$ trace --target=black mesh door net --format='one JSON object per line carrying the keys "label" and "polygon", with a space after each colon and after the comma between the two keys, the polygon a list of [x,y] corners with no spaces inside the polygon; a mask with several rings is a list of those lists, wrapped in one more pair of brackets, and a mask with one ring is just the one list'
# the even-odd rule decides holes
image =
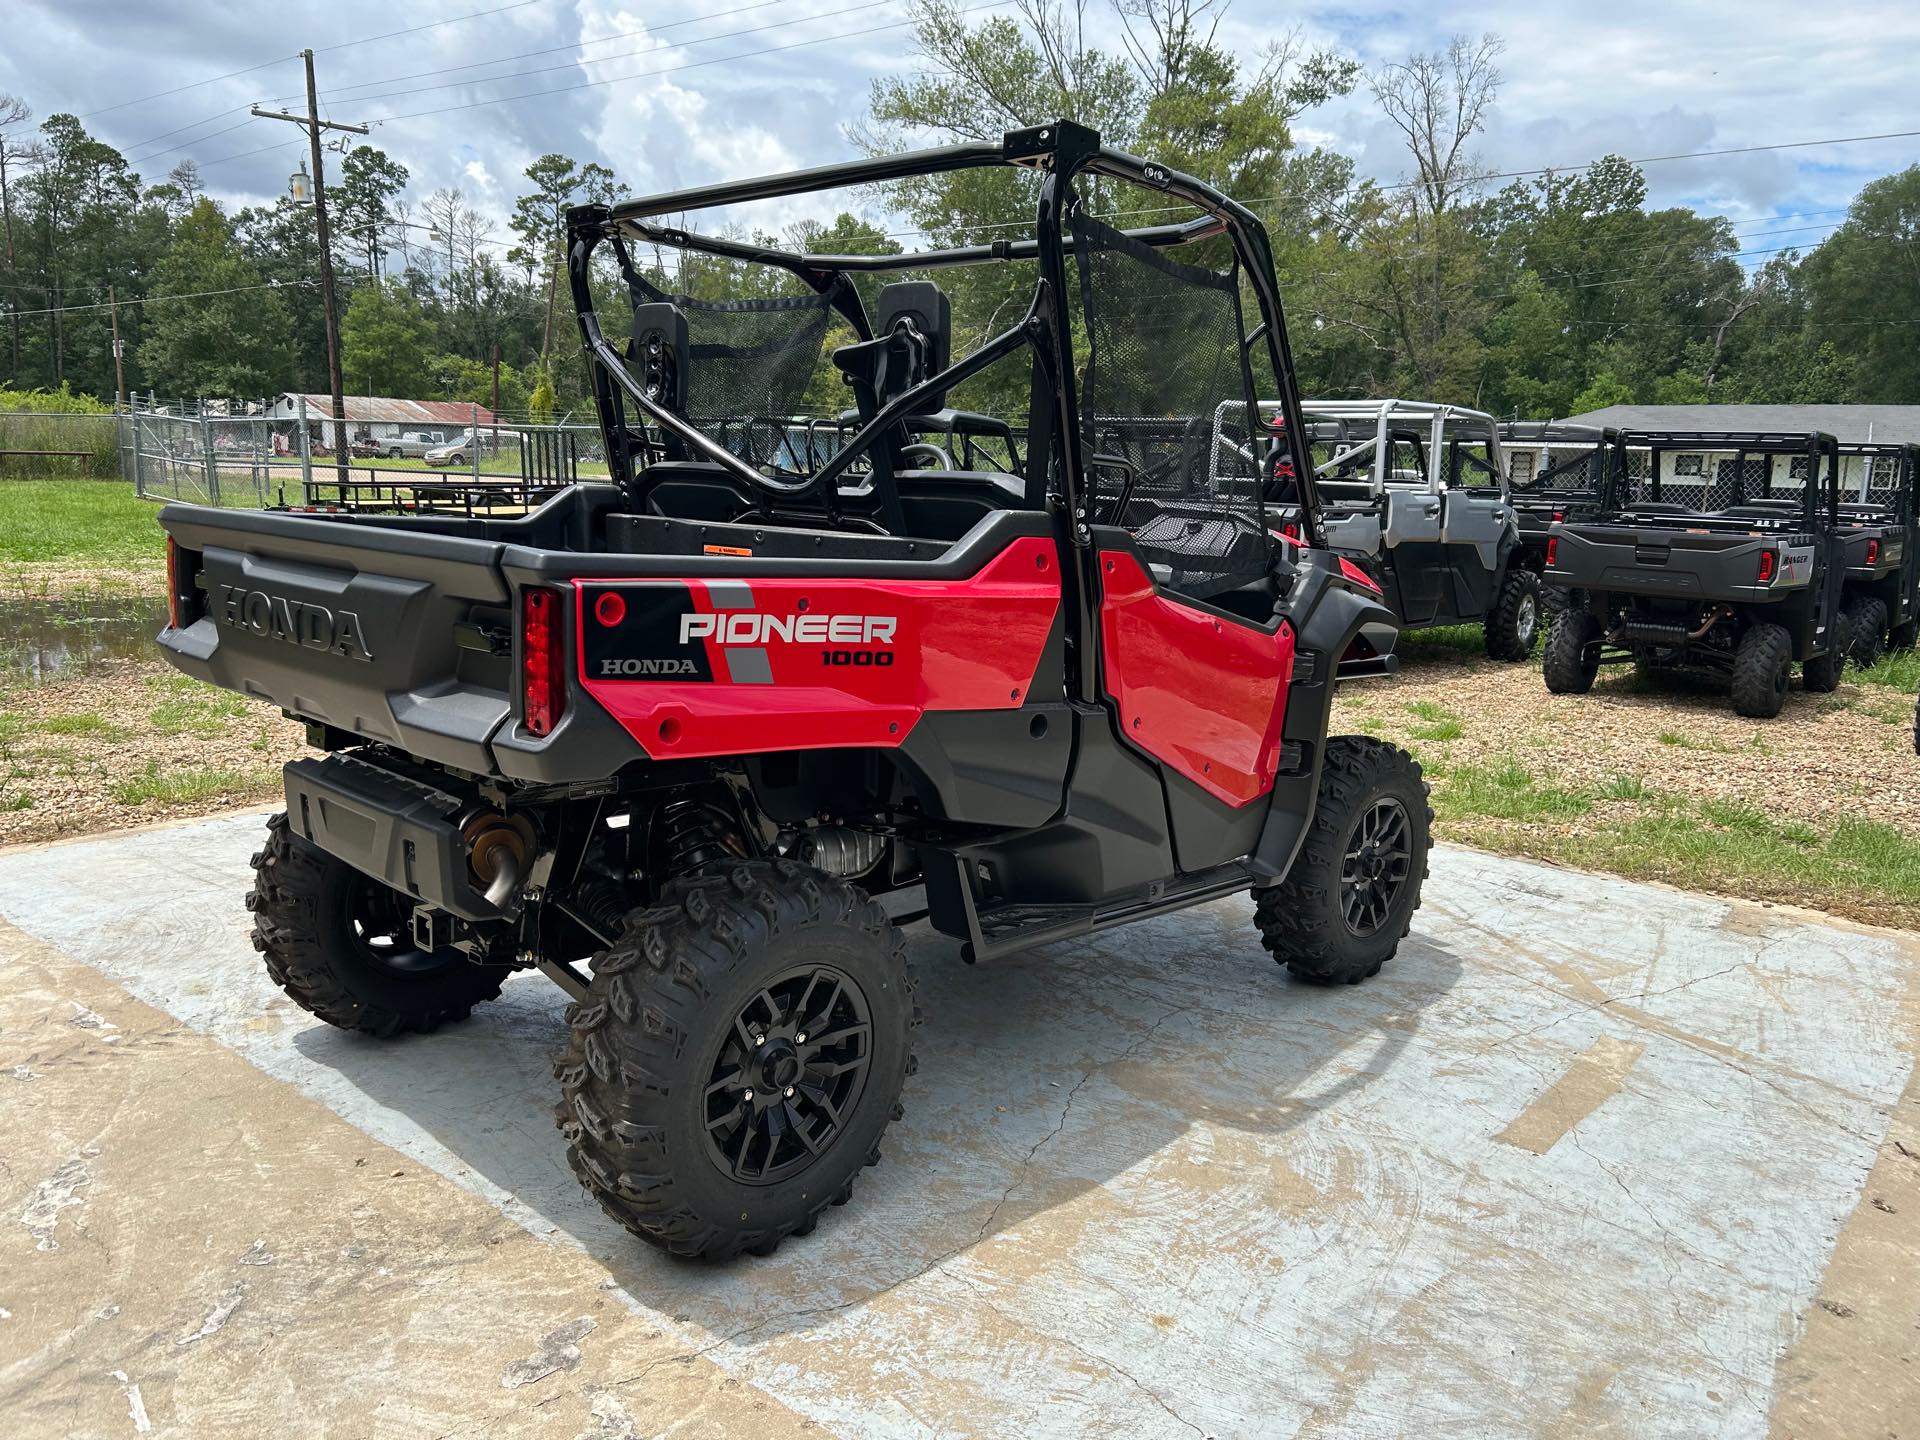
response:
{"label": "black mesh door net", "polygon": [[1075,214],[1072,230],[1086,329],[1087,357],[1082,388],[1082,426],[1095,482],[1094,519],[1124,526],[1167,587],[1201,600],[1244,585],[1266,574],[1269,549],[1261,522],[1263,459],[1270,446],[1260,429],[1244,351],[1237,275],[1181,264],[1087,216]]}

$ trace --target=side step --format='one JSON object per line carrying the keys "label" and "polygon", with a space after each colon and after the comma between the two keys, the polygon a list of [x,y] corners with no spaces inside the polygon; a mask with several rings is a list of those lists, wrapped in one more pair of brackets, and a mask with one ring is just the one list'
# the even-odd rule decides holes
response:
{"label": "side step", "polygon": [[1145,886],[1090,904],[1005,903],[978,908],[964,857],[939,857],[929,875],[929,896],[964,910],[966,934],[962,939],[962,959],[970,964],[1188,907],[1195,904],[1248,889],[1255,879],[1243,863],[1233,862],[1203,872]]}

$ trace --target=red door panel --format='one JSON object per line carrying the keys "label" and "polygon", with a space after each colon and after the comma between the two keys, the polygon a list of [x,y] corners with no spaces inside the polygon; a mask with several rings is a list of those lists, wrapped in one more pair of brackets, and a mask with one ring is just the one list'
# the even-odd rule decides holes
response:
{"label": "red door panel", "polygon": [[1147,753],[1228,804],[1241,807],[1270,792],[1273,783],[1295,644],[1294,632],[1283,621],[1271,634],[1218,617],[1159,593],[1135,556],[1122,550],[1101,553],[1103,674],[1126,735]]}
{"label": "red door panel", "polygon": [[583,687],[655,757],[698,757],[814,748],[898,746],[926,711],[1013,709],[1025,702],[1060,607],[1061,590],[1054,541],[1032,536],[1016,541],[972,578],[956,581],[808,578],[745,578],[741,580],[577,581],[575,615],[579,677]]}

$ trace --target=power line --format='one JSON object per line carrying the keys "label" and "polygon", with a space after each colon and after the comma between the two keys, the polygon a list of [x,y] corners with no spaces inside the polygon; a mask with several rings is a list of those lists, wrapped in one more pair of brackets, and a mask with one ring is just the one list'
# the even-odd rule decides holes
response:
{"label": "power line", "polygon": [[[489,76],[351,97],[356,104],[405,95],[409,96],[475,84],[486,84],[570,70],[588,62],[585,56],[559,64]],[[679,42],[671,48],[680,48],[761,33],[892,5],[896,0],[862,0],[862,2],[836,10],[741,29]],[[595,58],[593,63],[603,63],[635,56],[658,53],[662,47],[646,47]]]}
{"label": "power line", "polygon": [[[308,280],[272,281],[261,284],[173,295],[148,296],[143,298],[117,302],[120,308],[179,300],[198,299],[265,290],[298,289],[311,287],[315,282]],[[25,318],[111,309],[111,303],[90,303],[81,305],[61,306],[29,311],[9,311],[4,313],[14,317]]]}
{"label": "power line", "polygon": [[525,8],[541,2],[541,0],[515,0],[511,3],[459,16],[371,36],[361,37],[314,49],[316,55],[329,53],[343,49],[437,29],[471,20]]}
{"label": "power line", "polygon": [[[525,60],[569,50],[579,50],[637,36],[655,36],[693,24],[708,22],[791,2],[787,0],[758,0],[754,3],[657,26],[618,30],[604,36],[473,62],[334,87],[328,92],[336,98],[370,99],[374,96],[349,97],[342,92],[431,77]],[[677,43],[685,45],[697,44],[727,36],[711,36]],[[510,75],[477,78],[469,83],[486,83],[491,80],[514,78]],[[590,57],[582,55],[577,63],[586,63]],[[277,97],[283,101],[294,97]],[[819,15],[804,18],[825,18]],[[784,23],[802,23],[797,20]]]}
{"label": "power line", "polygon": [[[918,24],[915,18],[901,20],[806,40],[654,70],[567,85],[403,114],[377,117],[373,123],[378,125],[507,103],[677,73],[718,64],[728,64],[752,58],[872,35]],[[1003,8],[1014,0],[987,0],[953,12],[958,15]]]}

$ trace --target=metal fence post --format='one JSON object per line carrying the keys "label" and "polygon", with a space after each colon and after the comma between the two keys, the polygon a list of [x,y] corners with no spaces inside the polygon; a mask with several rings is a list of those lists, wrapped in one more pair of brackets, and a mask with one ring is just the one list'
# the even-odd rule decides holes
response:
{"label": "metal fence post", "polygon": [[305,394],[297,396],[297,415],[303,503],[310,503],[312,496],[312,461],[307,416],[307,403]]}
{"label": "metal fence post", "polygon": [[212,424],[203,407],[200,416],[201,448],[205,470],[206,491],[209,505],[219,506],[219,498],[216,457],[214,447]]}
{"label": "metal fence post", "polygon": [[481,457],[482,439],[479,432],[477,416],[477,404],[470,403],[471,464],[473,483],[478,486],[481,470]]}

